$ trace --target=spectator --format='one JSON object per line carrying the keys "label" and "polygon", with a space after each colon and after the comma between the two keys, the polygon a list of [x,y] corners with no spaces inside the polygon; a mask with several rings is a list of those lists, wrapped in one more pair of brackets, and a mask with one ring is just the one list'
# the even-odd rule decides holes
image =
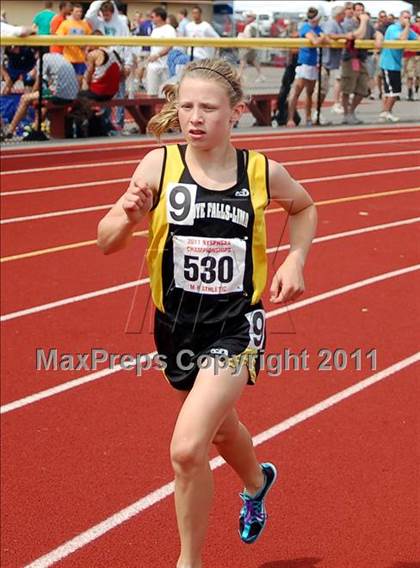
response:
{"label": "spectator", "polygon": [[[262,72],[258,59],[258,54],[256,49],[249,48],[240,49],[240,64],[238,72],[240,76],[242,76],[244,69],[247,64],[256,68],[257,74],[256,83],[262,82],[266,80]],[[252,12],[248,12],[246,15],[246,24],[243,32],[238,33],[238,38],[250,39],[257,37],[258,31],[256,21],[256,14]]]}
{"label": "spectator", "polygon": [[[191,15],[193,20],[186,25],[186,37],[193,38],[216,38],[220,37],[212,26],[207,22],[202,19],[202,10],[200,6],[196,5],[192,9]],[[198,60],[215,58],[216,48],[208,47],[195,47],[192,48],[191,55],[191,59]]]}
{"label": "spectator", "polygon": [[36,29],[38,35],[50,35],[50,24],[52,20],[56,15],[54,11],[52,10],[53,6],[53,1],[44,1],[45,9],[37,13],[33,19],[33,23]]}
{"label": "spectator", "polygon": [[177,16],[178,24],[177,33],[179,37],[185,37],[186,35],[186,27],[190,21],[187,16],[188,16],[188,12],[187,9],[183,8],[178,11]]}
{"label": "spectator", "polygon": [[[53,17],[50,23],[50,34],[56,35],[58,29],[63,22],[71,15],[73,10],[73,6],[72,2],[68,1],[61,1],[59,4],[59,13]],[[50,52],[55,53],[63,53],[63,47],[55,45],[50,47]]]}
{"label": "spectator", "polygon": [[[403,76],[405,77],[407,84],[407,101],[414,101],[413,88],[415,89],[416,99],[418,94],[420,81],[420,52],[404,51],[404,56]],[[417,15],[417,22],[411,25],[411,30],[420,36],[420,15]]]}
{"label": "spectator", "polygon": [[[140,36],[149,37],[151,36],[153,29],[153,25],[152,16],[151,12],[147,12],[145,18],[141,21],[137,30],[136,35]],[[150,54],[150,46],[142,46],[142,52],[145,54]]]}
{"label": "spectator", "polygon": [[[79,84],[73,67],[61,54],[55,53],[47,53],[43,55],[43,88],[48,92],[43,96],[44,100],[47,98],[57,105],[66,105],[72,102],[77,95],[79,88]],[[40,82],[39,77],[39,61],[36,68],[36,77],[33,89],[33,92],[22,95],[18,108],[6,132],[6,138],[12,138],[15,131],[19,123],[26,115],[29,107],[33,102],[38,101],[39,97]]]}
{"label": "spectator", "polygon": [[[0,33],[2,37],[26,37],[35,33],[34,29],[24,26],[16,26],[9,24],[3,20],[2,20],[0,24]],[[5,48],[1,47],[0,50],[0,56],[1,72],[2,80],[5,81],[4,89],[2,93],[4,95],[9,93],[14,81],[10,77],[9,81],[7,77],[9,74],[7,71],[6,66],[4,60]]]}
{"label": "spectator", "polygon": [[11,93],[14,83],[21,79],[25,87],[32,86],[33,84],[33,80],[30,74],[36,63],[34,50],[32,48],[23,46],[10,46],[5,48],[5,53],[7,57],[7,64],[2,66],[2,77],[4,84],[2,94],[7,95]]}
{"label": "spectator", "polygon": [[[87,67],[82,84],[82,89],[79,94],[79,98],[84,97],[96,101],[106,101],[112,99],[118,91],[119,87],[122,64],[118,54],[114,48],[96,47],[89,47],[87,55]],[[95,34],[101,34],[97,30]]]}
{"label": "spectator", "polygon": [[[73,10],[71,16],[62,22],[57,31],[57,35],[68,36],[74,36],[89,35],[93,32],[90,26],[83,18],[83,9],[82,5],[77,3],[73,5]],[[86,70],[85,57],[85,52],[84,48],[77,46],[65,46],[63,49],[63,54],[66,60],[72,64],[79,79],[80,84]]]}
{"label": "spectator", "polygon": [[[167,56],[171,46],[151,46],[150,55],[147,60],[146,81],[146,86],[147,94],[152,95],[158,95],[161,87],[166,81],[168,77]],[[171,25],[167,23],[167,14],[165,9],[159,6],[152,10],[152,16],[154,28],[150,36],[155,39],[172,38],[176,38],[176,31]]]}
{"label": "spectator", "polygon": [[388,20],[387,16],[386,11],[382,10],[378,13],[378,17],[377,21],[374,26],[375,30],[381,31],[380,32],[384,35],[385,33],[387,28],[392,23]]}
{"label": "spectator", "polygon": [[[400,119],[391,113],[397,99],[401,94],[401,73],[403,49],[397,49],[383,48],[380,59],[380,65],[383,74],[384,92],[383,108],[379,120],[382,122],[396,122]],[[404,41],[417,39],[417,35],[414,31],[410,29],[410,13],[407,11],[402,11],[398,22],[389,26],[385,34],[385,40],[400,40]]]}
{"label": "spectator", "polygon": [[312,114],[312,97],[316,81],[318,77],[317,66],[317,51],[316,47],[328,44],[329,40],[324,36],[321,27],[319,26],[320,14],[316,8],[310,7],[307,13],[307,20],[303,25],[299,31],[299,37],[308,39],[313,47],[305,47],[299,49],[298,58],[298,65],[296,68],[296,76],[291,97],[289,101],[288,116],[287,127],[296,127],[294,118],[298,100],[300,95],[305,88],[306,92],[306,125],[311,127],[312,123],[311,112]]}
{"label": "spectator", "polygon": [[[355,39],[376,39],[377,45],[380,40],[380,35],[369,21],[369,15],[365,13],[364,6],[361,2],[357,2],[353,5],[354,9],[354,18],[343,22],[344,32],[353,34],[353,39],[347,42],[346,50],[344,49],[341,73],[342,99],[344,111],[343,124],[361,124],[362,122],[355,114],[356,109],[362,100],[369,95],[369,76],[366,64],[368,53],[366,49],[355,49]],[[350,97],[352,94],[352,99],[350,104]]]}
{"label": "spectator", "polygon": [[[95,0],[91,4],[86,14],[85,18],[94,31],[98,31],[107,36],[112,36],[125,37],[129,36],[129,28],[123,15],[119,14],[116,4],[113,0]],[[126,95],[126,78],[130,75],[134,60],[133,48],[121,46],[113,46],[113,50],[117,53],[123,65],[120,75],[120,79],[119,88],[116,93],[116,98],[124,98]],[[124,128],[125,109],[119,106],[116,111],[117,123],[120,129]],[[110,123],[111,109],[107,109],[106,112]]]}
{"label": "spectator", "polygon": [[[341,75],[340,77],[341,65],[342,49],[336,48],[326,48],[323,52],[323,60],[321,86],[321,104],[323,103],[328,93],[331,83],[333,83],[334,93],[334,104],[338,103],[341,90]],[[346,14],[346,8],[343,6],[334,6],[331,12],[331,16],[324,26],[324,31],[331,40],[351,39],[353,34],[344,32],[343,24]]]}
{"label": "spectator", "polygon": [[[288,118],[288,104],[287,100],[290,90],[295,78],[295,74],[298,58],[299,49],[295,48],[287,49],[287,54],[286,65],[277,101],[277,112],[274,118],[279,126],[286,125]],[[293,38],[298,38],[299,34],[297,22],[291,21],[287,28],[286,37]],[[299,125],[301,119],[299,114],[295,109],[294,120],[295,124]]]}

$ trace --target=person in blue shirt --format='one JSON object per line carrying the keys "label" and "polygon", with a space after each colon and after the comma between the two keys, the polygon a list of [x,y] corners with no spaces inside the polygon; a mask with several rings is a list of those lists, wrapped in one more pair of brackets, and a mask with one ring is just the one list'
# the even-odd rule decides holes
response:
{"label": "person in blue shirt", "polygon": [[[384,48],[381,53],[380,60],[380,66],[382,73],[384,87],[383,108],[379,118],[379,122],[396,122],[400,119],[391,113],[397,99],[401,94],[401,76],[403,49],[396,49]],[[398,40],[406,41],[419,39],[417,35],[414,31],[410,29],[410,12],[405,10],[400,13],[399,21],[389,26],[386,31],[384,37],[385,41]]]}
{"label": "person in blue shirt", "polygon": [[298,63],[293,90],[289,103],[287,127],[295,127],[294,115],[299,97],[304,89],[306,89],[306,125],[311,127],[312,97],[318,75],[317,68],[317,47],[330,44],[329,39],[322,34],[322,30],[319,25],[320,15],[316,8],[310,7],[307,13],[307,20],[300,29],[299,34],[300,37],[308,39],[313,47],[304,47],[299,49],[298,58]]}

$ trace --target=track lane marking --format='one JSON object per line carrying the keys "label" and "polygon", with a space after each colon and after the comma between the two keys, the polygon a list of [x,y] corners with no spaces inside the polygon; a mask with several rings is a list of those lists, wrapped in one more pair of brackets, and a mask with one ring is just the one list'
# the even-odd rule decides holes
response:
{"label": "track lane marking", "polygon": [[[140,285],[144,285],[150,282],[149,278],[145,278],[136,280],[86,293],[39,305],[6,314],[0,316],[0,322],[3,322],[18,318],[27,316],[83,301],[92,299],[101,296],[125,290]],[[327,235],[313,239],[313,244],[316,244],[332,240],[364,234],[376,231],[399,227],[414,224],[420,222],[420,217],[416,217],[409,219],[361,228]],[[278,247],[273,247],[266,249],[267,254],[288,250],[290,245],[286,244]]]}
{"label": "track lane marking", "polygon": [[[323,148],[330,148],[358,146],[391,144],[420,142],[420,138],[407,138],[403,139],[397,139],[373,141],[368,141],[340,143],[305,145],[281,147],[274,146],[255,149],[259,152],[277,151],[287,151],[304,149],[305,150]],[[110,162],[97,162],[93,163],[45,167],[5,171],[1,172],[1,176],[15,175],[20,174],[46,172],[50,171],[80,169],[86,168],[87,169],[95,167],[109,167],[117,165],[130,164],[138,164],[141,158],[134,160],[122,160]]]}
{"label": "track lane marking", "polygon": [[[84,182],[72,184],[67,184],[56,186],[49,186],[41,188],[37,188],[22,190],[16,190],[4,192],[0,192],[0,197],[19,196],[23,195],[65,190],[72,189],[81,189],[85,187],[108,185],[113,183],[128,182],[132,178],[117,178],[102,181]],[[420,150],[407,151],[384,153],[379,153],[352,155],[338,156],[305,160],[298,160],[282,162],[281,166],[316,164],[326,162],[344,161],[356,159],[360,160],[365,159],[378,158],[394,156],[399,156],[416,155],[420,154]]]}
{"label": "track lane marking", "polygon": [[[71,249],[93,245],[96,245],[97,241],[98,240],[94,239],[75,243],[71,243],[54,247],[21,253],[0,258],[0,263],[30,258],[42,255],[65,251]],[[408,188],[369,194],[365,194],[327,200],[322,200],[314,203],[318,206],[328,205],[367,199],[397,195],[407,193],[411,193],[420,191],[420,187],[415,188]],[[282,208],[266,209],[266,215],[285,210]],[[149,233],[147,229],[142,231],[133,232],[133,236],[145,236]]]}
{"label": "track lane marking", "polygon": [[[25,566],[25,568],[47,568],[101,537],[107,533],[135,516],[157,504],[174,493],[174,481],[171,481],[103,520],[99,523],[80,533],[71,539]],[[420,352],[417,352],[354,384],[334,394],[280,422],[268,429],[252,437],[253,445],[258,446],[274,438],[288,430],[332,407],[371,386],[419,362],[420,358]],[[218,456],[210,460],[210,468],[214,471],[226,463],[222,457]]]}
{"label": "track lane marking", "polygon": [[[66,210],[57,211],[32,215],[17,217],[5,218],[0,221],[0,225],[29,221],[75,214],[92,212],[110,208],[115,204],[111,203],[96,206]],[[411,166],[409,167],[361,172],[331,176],[327,176],[315,178],[311,178],[297,179],[296,181],[303,183],[315,183],[323,181],[328,181],[342,179],[349,179],[395,173],[411,172],[420,170],[420,166]]]}
{"label": "track lane marking", "polygon": [[[277,308],[266,313],[266,318],[270,318],[314,304],[373,284],[420,270],[420,263],[371,277],[322,293],[316,295],[283,307]],[[18,409],[22,408],[60,393],[65,392],[74,388],[94,381],[106,377],[122,370],[120,365],[114,366],[116,367],[103,369],[60,384],[54,387],[33,394],[3,405],[0,408],[0,414],[5,414]],[[150,359],[157,352],[153,351],[144,356]]]}
{"label": "track lane marking", "polygon": [[[408,124],[401,128],[386,127],[380,128],[345,130],[333,130],[329,129],[322,132],[311,132],[311,138],[330,136],[337,137],[359,136],[361,134],[380,134],[384,133],[389,134],[404,132],[405,134],[409,130],[418,130],[418,126]],[[24,153],[15,148],[2,148],[2,159],[21,159],[27,157],[49,156],[58,155],[98,152],[98,146],[91,149],[92,143],[88,143],[85,147],[81,148],[79,143],[73,150],[61,150],[49,152],[30,152]],[[285,138],[299,139],[305,136],[305,132],[267,132],[265,133],[252,136],[246,135],[232,135],[232,141],[255,141],[264,140],[270,137],[270,141],[277,139],[280,141]],[[107,151],[135,149],[155,148],[160,146],[154,138],[142,140],[134,144],[128,142],[115,142],[106,147],[99,147],[100,152]],[[179,137],[168,138],[168,143],[184,142],[184,138]]]}

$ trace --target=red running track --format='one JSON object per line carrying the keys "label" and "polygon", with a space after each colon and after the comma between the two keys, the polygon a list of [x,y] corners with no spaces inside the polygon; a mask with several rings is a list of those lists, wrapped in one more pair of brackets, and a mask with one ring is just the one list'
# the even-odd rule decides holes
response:
{"label": "red running track", "polygon": [[[116,352],[146,352],[154,349],[151,333],[127,336],[123,331],[134,289],[130,289],[14,317],[2,323],[2,405],[21,401],[17,410],[2,406],[3,445],[2,480],[3,502],[2,567],[24,566],[81,534],[77,547],[59,565],[77,567],[174,567],[178,544],[171,496],[148,506],[144,511],[91,542],[87,530],[172,480],[167,447],[178,404],[176,397],[156,370],[138,379],[133,372],[120,372],[35,402],[23,398],[86,375],[88,371],[34,372],[35,346],[54,346],[72,353],[100,346]],[[241,147],[271,148],[266,154],[283,162],[319,159],[319,163],[285,166],[297,179],[332,178],[304,183],[317,202],[334,201],[319,206],[319,237],[398,221],[398,225],[314,244],[306,270],[307,291],[303,299],[384,273],[384,279],[325,299],[268,319],[268,352],[308,349],[310,364],[309,371],[289,371],[274,379],[263,372],[256,387],[247,389],[238,407],[253,436],[376,373],[364,358],[362,370],[319,372],[319,349],[377,349],[379,371],[416,353],[418,342],[413,326],[418,270],[403,271],[418,264],[418,246],[415,237],[419,191],[401,192],[419,187],[419,159],[413,143],[400,140],[420,138],[420,128],[398,128],[315,134],[269,135],[260,140],[236,140]],[[420,557],[416,542],[416,512],[413,503],[419,483],[415,451],[415,425],[418,421],[415,382],[418,365],[413,364],[261,444],[259,457],[277,462],[281,478],[269,501],[270,523],[264,536],[253,548],[240,544],[236,531],[240,485],[226,465],[216,471],[216,495],[203,566],[277,568],[414,568]],[[102,211],[2,224],[3,255],[12,257],[2,266],[3,315],[139,279],[139,259],[144,254],[145,238],[137,237],[134,247],[113,257],[102,257],[92,244],[65,250],[66,245],[95,238],[96,225]],[[58,147],[41,152],[28,148],[5,153],[2,192],[93,182],[105,176],[94,167],[76,170],[11,173],[18,170],[70,165],[73,157]],[[2,196],[3,219],[113,202],[125,186],[112,183],[102,189],[92,186],[19,196]],[[140,159],[146,149],[107,143],[112,160]],[[269,246],[276,246],[275,230],[285,222],[284,212],[268,213]],[[341,154],[351,155],[380,153],[384,156],[321,162]],[[88,152],[83,147],[83,162],[93,164],[103,158],[98,151]],[[110,177],[128,177],[135,164],[112,170]],[[140,308],[147,298],[147,286],[140,286],[136,304]],[[406,171],[353,177],[342,176],[394,169]],[[39,255],[39,251],[52,246],[65,249]],[[276,267],[285,254],[284,250],[276,257]],[[266,301],[267,312],[277,308]],[[391,156],[406,149],[407,155]],[[29,258],[13,257],[25,252]]]}

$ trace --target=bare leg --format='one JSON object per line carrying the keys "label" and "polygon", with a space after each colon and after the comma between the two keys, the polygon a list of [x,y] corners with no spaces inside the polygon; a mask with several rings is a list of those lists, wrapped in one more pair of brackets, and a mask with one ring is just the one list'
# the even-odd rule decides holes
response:
{"label": "bare leg", "polygon": [[349,103],[350,95],[345,93],[342,93],[342,102],[345,116],[348,115],[349,111]]}
{"label": "bare leg", "polygon": [[311,122],[312,114],[312,98],[315,85],[316,81],[304,80],[305,81],[306,93],[306,103],[305,107],[306,117],[306,121],[307,123]]}
{"label": "bare leg", "polygon": [[201,555],[208,523],[208,519],[213,495],[213,482],[208,459],[209,447],[214,437],[227,416],[232,410],[248,379],[248,370],[244,367],[238,376],[232,376],[233,369],[226,369],[215,374],[211,369],[200,370],[193,388],[187,397],[178,416],[171,444],[171,459],[175,475],[175,504],[177,521],[181,544],[181,551],[176,568],[201,568]]}
{"label": "bare leg", "polygon": [[352,100],[350,112],[353,113],[354,113],[357,107],[364,98],[364,97],[360,95],[354,94]]}
{"label": "bare leg", "polygon": [[38,99],[38,92],[35,92],[22,96],[19,104],[15,114],[8,128],[8,133],[13,134],[16,128],[19,123],[26,115],[28,108],[32,102]]}
{"label": "bare leg", "polygon": [[340,79],[336,79],[335,81],[334,88],[334,104],[340,104],[341,102],[341,83]]}
{"label": "bare leg", "polygon": [[287,126],[292,127],[296,126],[294,119],[294,115],[299,97],[302,92],[304,88],[304,79],[297,79],[295,81],[292,93],[289,99],[288,113],[288,117]]}
{"label": "bare leg", "polygon": [[248,494],[253,495],[261,488],[264,482],[264,476],[256,456],[251,437],[247,429],[239,420],[236,410],[233,408],[219,429],[213,441],[219,453],[238,475],[241,479]]}

